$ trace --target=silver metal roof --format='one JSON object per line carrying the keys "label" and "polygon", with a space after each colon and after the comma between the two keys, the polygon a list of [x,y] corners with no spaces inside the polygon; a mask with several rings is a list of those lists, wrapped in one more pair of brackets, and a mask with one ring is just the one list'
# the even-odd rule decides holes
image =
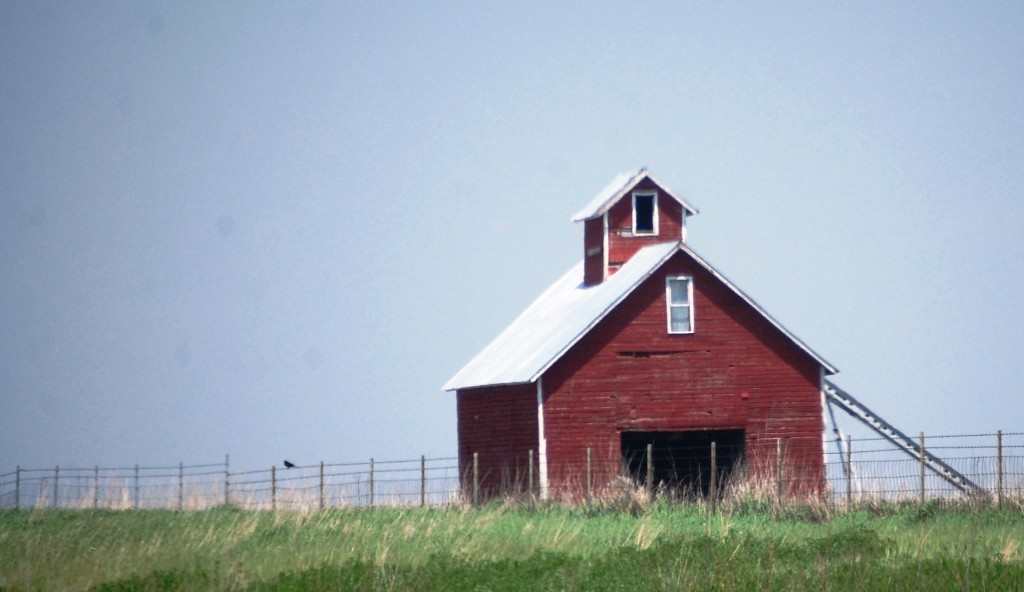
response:
{"label": "silver metal roof", "polygon": [[632,172],[619,174],[582,209],[571,220],[577,222],[603,215],[611,206],[645,179],[650,179],[660,187],[671,197],[681,204],[690,216],[698,213],[697,209],[678,196],[666,185],[645,169],[640,169]]}
{"label": "silver metal roof", "polygon": [[445,391],[485,386],[530,383],[538,378],[640,284],[678,251],[686,253],[755,309],[767,320],[813,358],[831,375],[839,371],[775,320],[755,302],[684,243],[662,243],[643,248],[603,283],[588,287],[583,286],[583,262],[577,264],[537,298],[521,315],[443,386]]}

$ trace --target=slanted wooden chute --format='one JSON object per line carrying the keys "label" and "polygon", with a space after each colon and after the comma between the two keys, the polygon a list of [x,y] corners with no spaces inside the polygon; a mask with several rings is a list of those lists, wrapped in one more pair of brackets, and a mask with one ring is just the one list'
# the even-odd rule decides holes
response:
{"label": "slanted wooden chute", "polygon": [[[824,392],[834,426],[835,422],[832,404],[836,405],[890,441],[913,458],[924,463],[928,468],[945,480],[965,493],[982,493],[982,488],[941,459],[930,453],[917,442],[887,422],[851,395],[828,380],[823,380]],[[837,444],[842,440],[837,437]]]}

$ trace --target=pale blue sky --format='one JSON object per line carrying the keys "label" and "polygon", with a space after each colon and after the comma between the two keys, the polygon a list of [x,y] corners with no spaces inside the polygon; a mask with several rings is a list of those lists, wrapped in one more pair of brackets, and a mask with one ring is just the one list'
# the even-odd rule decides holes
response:
{"label": "pale blue sky", "polygon": [[2,2],[0,12],[0,471],[21,466],[107,466],[217,461],[229,452],[236,468],[262,468],[288,458],[301,464],[455,454],[455,397],[439,387],[582,255],[582,231],[568,219],[618,173],[644,165],[701,210],[689,229],[690,245],[841,371],[834,380],[909,434],[1024,431],[1024,314],[1018,304],[1024,247],[1024,12],[1017,3],[577,3],[280,3]]}

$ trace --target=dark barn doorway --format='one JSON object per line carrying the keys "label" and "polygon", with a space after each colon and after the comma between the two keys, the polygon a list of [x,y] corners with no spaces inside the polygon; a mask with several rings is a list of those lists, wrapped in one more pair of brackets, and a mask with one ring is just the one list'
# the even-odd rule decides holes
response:
{"label": "dark barn doorway", "polygon": [[653,483],[656,487],[663,485],[678,495],[687,496],[707,496],[709,492],[711,467],[711,443],[715,441],[718,488],[719,492],[743,457],[745,434],[743,429],[706,430],[671,432],[655,431],[621,433],[621,448],[623,456],[623,465],[628,474],[641,483],[645,483],[647,478],[647,446],[651,444]]}

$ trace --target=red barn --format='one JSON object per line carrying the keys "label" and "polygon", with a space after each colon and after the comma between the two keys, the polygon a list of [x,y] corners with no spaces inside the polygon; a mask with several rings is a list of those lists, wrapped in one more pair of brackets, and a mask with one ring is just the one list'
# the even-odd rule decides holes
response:
{"label": "red barn", "polygon": [[597,490],[624,470],[645,479],[647,446],[654,448],[653,477],[668,484],[706,491],[711,442],[716,442],[717,465],[727,472],[742,461],[751,472],[774,470],[780,442],[790,490],[819,490],[823,483],[824,379],[838,370],[805,344],[686,244],[686,219],[698,211],[644,169],[619,176],[573,218],[584,224],[584,259],[558,280],[442,388],[456,391],[460,466],[468,472],[475,452],[485,492],[521,486],[532,471],[543,495],[563,496],[580,483],[589,447]]}

